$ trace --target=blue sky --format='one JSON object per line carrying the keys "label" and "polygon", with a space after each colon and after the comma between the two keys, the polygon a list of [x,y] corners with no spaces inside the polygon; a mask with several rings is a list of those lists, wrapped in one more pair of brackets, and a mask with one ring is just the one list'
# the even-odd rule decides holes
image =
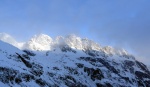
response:
{"label": "blue sky", "polygon": [[17,40],[21,41],[25,41],[32,37],[32,36],[36,34],[43,33],[47,34],[52,37],[56,36],[61,35],[75,34],[81,37],[86,37],[91,39],[103,45],[109,45],[126,48],[126,49],[131,51],[137,54],[143,61],[150,62],[150,44],[149,46],[150,40],[150,12],[150,0],[108,0],[110,1],[102,0],[0,0],[0,32],[4,32],[9,34],[16,38]]}

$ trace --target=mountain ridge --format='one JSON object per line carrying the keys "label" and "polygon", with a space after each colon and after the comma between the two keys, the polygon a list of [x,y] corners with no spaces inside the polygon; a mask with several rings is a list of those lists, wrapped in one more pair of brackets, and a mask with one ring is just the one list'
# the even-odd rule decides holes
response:
{"label": "mountain ridge", "polygon": [[[12,37],[11,36],[5,33],[0,33],[0,40],[1,40],[8,43],[13,45],[14,46],[22,50],[27,49],[27,50],[38,51],[36,50],[40,51],[44,51],[53,50],[62,46],[68,46],[73,49],[82,50],[94,50],[99,51],[103,50],[105,52],[109,54],[128,54],[128,52],[126,50],[122,49],[116,49],[110,46],[101,47],[103,46],[101,46],[97,43],[93,41],[86,38],[81,38],[73,34],[65,36],[66,37],[61,36],[57,36],[57,37],[53,39],[49,36],[45,34],[41,34],[35,35],[29,40],[26,42],[18,42]],[[13,42],[12,42],[8,40],[10,39],[8,38],[12,39]],[[7,39],[2,39],[5,38]],[[7,37],[9,36],[9,38]]]}

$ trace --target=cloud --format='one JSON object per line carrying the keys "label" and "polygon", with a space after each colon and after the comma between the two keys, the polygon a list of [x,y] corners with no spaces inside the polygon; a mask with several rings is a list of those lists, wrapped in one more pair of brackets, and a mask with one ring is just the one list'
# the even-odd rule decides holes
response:
{"label": "cloud", "polygon": [[11,36],[5,33],[0,33],[0,40],[1,40],[8,43],[15,44],[17,43],[15,39]]}

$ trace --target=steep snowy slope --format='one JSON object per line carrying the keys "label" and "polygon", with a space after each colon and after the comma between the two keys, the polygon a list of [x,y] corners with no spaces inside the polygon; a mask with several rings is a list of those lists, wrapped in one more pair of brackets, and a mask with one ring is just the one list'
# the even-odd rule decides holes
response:
{"label": "steep snowy slope", "polygon": [[[27,87],[81,87],[150,87],[150,72],[147,67],[147,66],[140,62],[136,60],[133,56],[128,54],[123,50],[121,52],[114,49],[115,48],[107,47],[99,49],[96,48],[92,49],[92,46],[88,48],[86,45],[82,45],[78,48],[82,48],[82,50],[76,49],[78,47],[74,44],[76,40],[77,39],[73,39],[73,41],[69,41],[70,45],[62,40],[63,44],[57,44],[55,43],[53,50],[45,51],[34,51],[24,50],[22,51],[8,44],[1,41],[0,42],[0,85],[4,87],[6,86],[11,87]],[[50,41],[49,40],[48,45]],[[85,48],[82,47],[84,46]]]}

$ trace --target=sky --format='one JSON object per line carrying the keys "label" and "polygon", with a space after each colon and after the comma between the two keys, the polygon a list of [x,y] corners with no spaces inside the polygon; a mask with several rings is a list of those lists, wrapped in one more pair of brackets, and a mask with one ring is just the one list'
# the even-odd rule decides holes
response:
{"label": "sky", "polygon": [[4,32],[9,34],[15,38],[19,41],[26,41],[30,39],[33,35],[43,33],[48,35],[52,37],[60,36],[60,35],[64,36],[70,34],[76,34],[77,36],[84,37],[88,38],[103,45],[111,45],[111,46],[124,48],[128,51],[135,54],[138,58],[140,60],[146,63],[150,63],[150,33],[149,35],[150,29],[150,0],[0,0],[0,32]]}

